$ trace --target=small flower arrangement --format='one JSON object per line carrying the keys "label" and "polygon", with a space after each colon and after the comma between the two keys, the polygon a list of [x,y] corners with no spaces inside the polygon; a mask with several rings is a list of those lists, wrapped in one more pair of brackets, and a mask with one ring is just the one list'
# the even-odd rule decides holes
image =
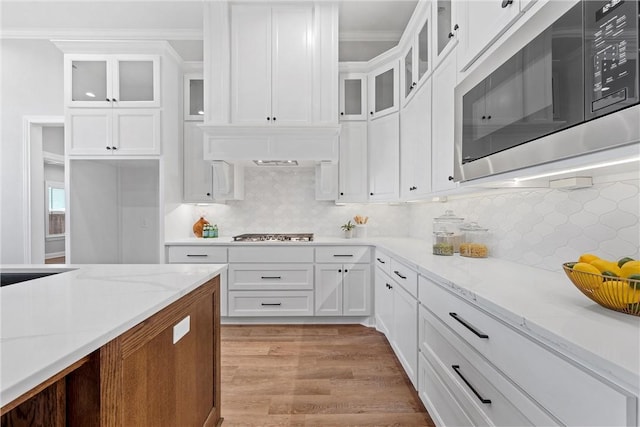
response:
{"label": "small flower arrangement", "polygon": [[342,225],[341,228],[343,231],[347,232],[353,230],[354,227],[355,229],[355,224],[351,223],[351,221],[350,219],[347,223]]}

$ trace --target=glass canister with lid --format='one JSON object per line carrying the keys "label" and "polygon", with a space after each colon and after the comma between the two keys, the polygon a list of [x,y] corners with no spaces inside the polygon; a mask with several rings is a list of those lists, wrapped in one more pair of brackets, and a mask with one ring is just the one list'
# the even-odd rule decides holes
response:
{"label": "glass canister with lid", "polygon": [[[433,254],[440,255],[453,255],[453,253],[458,252],[462,235],[460,229],[464,219],[455,215],[452,210],[446,210],[444,214],[433,219]],[[449,253],[449,246],[451,246],[451,253]]]}
{"label": "glass canister with lid", "polygon": [[489,248],[489,237],[488,229],[480,226],[475,222],[462,225],[460,228],[463,234],[462,241],[460,245],[460,255],[462,256],[476,258],[485,258],[488,256]]}

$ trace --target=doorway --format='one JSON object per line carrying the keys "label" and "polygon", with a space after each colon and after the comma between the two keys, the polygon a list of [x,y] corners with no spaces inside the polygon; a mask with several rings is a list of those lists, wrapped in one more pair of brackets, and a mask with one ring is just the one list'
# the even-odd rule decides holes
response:
{"label": "doorway", "polygon": [[65,206],[67,202],[67,196],[65,191],[64,116],[30,116],[23,119],[24,165],[24,196],[25,228],[24,232],[25,264],[65,263],[65,248],[67,240]]}

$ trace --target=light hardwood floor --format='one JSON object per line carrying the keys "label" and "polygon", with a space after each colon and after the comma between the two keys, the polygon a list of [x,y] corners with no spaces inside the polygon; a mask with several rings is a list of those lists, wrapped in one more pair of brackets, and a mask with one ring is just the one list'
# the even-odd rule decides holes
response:
{"label": "light hardwood floor", "polygon": [[223,426],[315,426],[319,427],[360,426],[435,426],[421,402],[384,336],[373,329],[358,325],[271,325],[249,326],[223,325],[221,331],[222,371],[222,405]]}

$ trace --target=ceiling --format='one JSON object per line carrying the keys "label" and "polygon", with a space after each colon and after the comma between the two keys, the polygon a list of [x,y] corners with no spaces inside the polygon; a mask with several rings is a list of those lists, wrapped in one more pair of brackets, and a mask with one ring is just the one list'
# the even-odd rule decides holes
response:
{"label": "ceiling", "polygon": [[[4,38],[83,39],[158,39],[169,40],[184,60],[202,60],[203,1],[147,0],[140,1],[118,0],[73,0],[69,1],[43,0],[38,1],[24,0],[0,0],[0,36]],[[368,60],[397,43],[419,0],[339,0],[340,60]]]}

